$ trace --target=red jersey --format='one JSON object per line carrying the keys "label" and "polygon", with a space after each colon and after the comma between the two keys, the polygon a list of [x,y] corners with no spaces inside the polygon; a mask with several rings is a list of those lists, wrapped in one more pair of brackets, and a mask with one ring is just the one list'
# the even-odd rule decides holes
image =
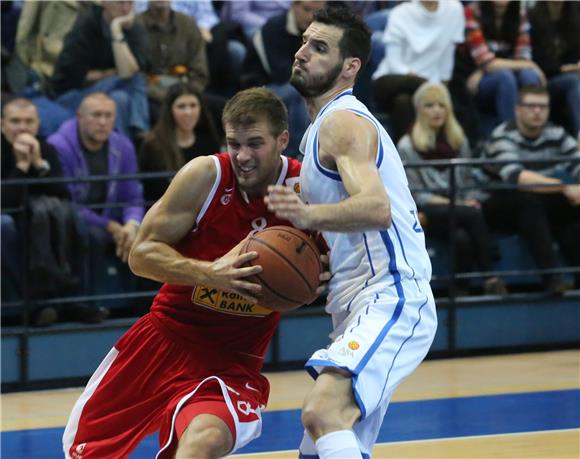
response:
{"label": "red jersey", "polygon": [[[263,357],[280,318],[280,314],[258,305],[251,305],[239,295],[199,285],[194,287],[169,284],[164,284],[155,298],[151,310],[152,321],[162,330],[166,329],[171,337],[178,337],[207,350],[226,350],[259,357],[256,361],[257,367],[261,367]],[[250,198],[239,188],[227,153],[212,155],[217,167],[216,180],[198,216],[195,228],[174,247],[184,256],[206,261],[212,261],[224,255],[252,231],[275,225],[291,225],[288,221],[280,219],[267,210],[262,198]],[[276,184],[291,186],[299,192],[300,162],[282,155],[283,166]]]}

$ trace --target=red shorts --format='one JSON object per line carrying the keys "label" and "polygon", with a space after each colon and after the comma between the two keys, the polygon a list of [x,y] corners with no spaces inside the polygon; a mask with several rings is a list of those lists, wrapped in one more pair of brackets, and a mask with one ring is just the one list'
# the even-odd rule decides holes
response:
{"label": "red shorts", "polygon": [[138,321],[119,341],[100,364],[73,408],[63,436],[63,446],[66,458],[81,459],[117,459],[127,457],[147,435],[159,431],[160,445],[159,459],[168,459],[174,456],[177,446],[177,440],[193,416],[203,413],[213,414],[221,418],[231,429],[234,440],[234,452],[261,434],[261,412],[267,403],[269,388],[266,378],[254,371],[248,371],[248,366],[239,361],[212,354],[202,348],[170,340],[153,325],[148,315]]}

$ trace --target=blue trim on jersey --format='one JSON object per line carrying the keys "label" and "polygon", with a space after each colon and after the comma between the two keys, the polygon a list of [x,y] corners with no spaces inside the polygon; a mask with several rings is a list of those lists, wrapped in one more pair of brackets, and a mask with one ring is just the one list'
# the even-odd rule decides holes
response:
{"label": "blue trim on jersey", "polygon": [[[306,455],[299,452],[299,459],[319,459],[321,458],[317,455]],[[362,458],[365,459],[371,459],[371,457],[369,454],[363,453],[361,451]]]}
{"label": "blue trim on jersey", "polygon": [[317,168],[322,174],[335,181],[342,182],[340,175],[338,173],[325,168],[320,164],[318,156],[318,130],[315,134],[313,149],[313,156],[314,162]]}
{"label": "blue trim on jersey", "polygon": [[368,246],[368,242],[367,238],[366,233],[363,233],[363,239],[365,247],[369,261],[370,266],[372,274],[373,278],[374,277],[376,273],[375,272],[374,266],[372,260],[371,254]]}
{"label": "blue trim on jersey", "polygon": [[410,265],[407,259],[406,255],[400,234],[398,231],[397,227],[395,224],[394,219],[392,219],[392,225],[395,230],[397,236],[403,256],[404,259],[407,265],[411,270],[412,272],[413,278],[415,278],[415,272],[414,268]]}
{"label": "blue trim on jersey", "polygon": [[328,367],[339,368],[347,371],[352,374],[352,370],[347,367],[338,365],[337,363],[329,360],[311,359],[306,362],[305,367],[306,371],[315,379],[319,376],[319,372],[313,367],[319,366],[324,367]]}
{"label": "blue trim on jersey", "polygon": [[397,269],[394,246],[388,234],[388,231],[381,231],[380,234],[386,246],[389,257],[389,271],[394,279],[394,283],[397,293],[399,299],[392,316],[369,349],[354,371],[355,374],[359,374],[370,359],[380,344],[384,339],[388,332],[397,321],[401,313],[405,300],[404,292],[401,283],[401,276]]}
{"label": "blue trim on jersey", "polygon": [[379,127],[373,118],[367,113],[359,110],[353,109],[348,109],[348,110],[358,114],[372,122],[377,130],[377,134],[379,143],[379,150],[377,160],[377,165],[376,163],[377,168],[380,168],[384,155],[384,151],[380,133],[381,132]]}
{"label": "blue trim on jersey", "polygon": [[354,375],[353,374],[352,381],[351,379],[353,394],[356,402],[358,406],[361,411],[361,417],[360,421],[366,419],[366,408],[362,399],[356,387],[358,380],[358,374]]}
{"label": "blue trim on jersey", "polygon": [[346,90],[328,103],[327,104],[319,113],[317,116],[317,118],[321,117],[325,111],[329,108],[332,103],[345,96],[349,95],[353,95],[353,89],[348,89],[350,90]]}
{"label": "blue trim on jersey", "polygon": [[409,340],[414,336],[414,332],[416,328],[420,322],[422,317],[421,312],[424,306],[429,302],[429,298],[427,297],[424,303],[420,306],[418,310],[419,316],[417,321],[414,325],[411,333],[401,344],[393,359],[391,366],[389,369],[381,395],[381,399],[383,398],[384,392],[388,384],[388,380],[396,359],[403,347],[405,343]]}

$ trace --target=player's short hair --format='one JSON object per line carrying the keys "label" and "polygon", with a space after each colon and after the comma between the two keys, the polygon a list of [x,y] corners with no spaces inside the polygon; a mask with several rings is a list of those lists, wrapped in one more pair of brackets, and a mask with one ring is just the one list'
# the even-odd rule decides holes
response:
{"label": "player's short hair", "polygon": [[544,95],[549,97],[549,93],[547,88],[542,86],[523,86],[518,92],[518,104],[522,104],[525,96],[530,94],[535,95]]}
{"label": "player's short hair", "polygon": [[313,22],[317,22],[339,28],[343,31],[343,35],[339,43],[339,48],[342,58],[355,57],[361,60],[361,68],[359,71],[359,75],[370,59],[371,47],[371,33],[368,27],[360,16],[346,7],[329,6],[317,11],[314,15]]}
{"label": "player's short hair", "polygon": [[271,133],[274,137],[278,137],[282,132],[288,129],[288,114],[286,106],[280,98],[272,91],[263,87],[256,87],[240,91],[231,98],[227,103],[223,111],[222,122],[225,129],[226,123],[232,126],[246,128],[254,125],[261,121],[265,121],[269,124]]}
{"label": "player's short hair", "polygon": [[14,106],[22,109],[23,108],[33,107],[35,110],[38,117],[38,111],[36,107],[33,102],[28,99],[21,97],[15,97],[9,99],[2,104],[2,116],[5,116],[5,110],[9,107]]}

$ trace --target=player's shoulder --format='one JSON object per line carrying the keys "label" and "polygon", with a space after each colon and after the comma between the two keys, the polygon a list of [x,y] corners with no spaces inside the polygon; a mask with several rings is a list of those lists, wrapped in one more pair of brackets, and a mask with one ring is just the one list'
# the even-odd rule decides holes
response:
{"label": "player's shoulder", "polygon": [[328,114],[321,123],[319,132],[321,141],[331,139],[335,142],[346,142],[352,139],[356,139],[362,136],[376,135],[377,131],[373,121],[368,117],[358,112],[348,109],[335,110]]}

